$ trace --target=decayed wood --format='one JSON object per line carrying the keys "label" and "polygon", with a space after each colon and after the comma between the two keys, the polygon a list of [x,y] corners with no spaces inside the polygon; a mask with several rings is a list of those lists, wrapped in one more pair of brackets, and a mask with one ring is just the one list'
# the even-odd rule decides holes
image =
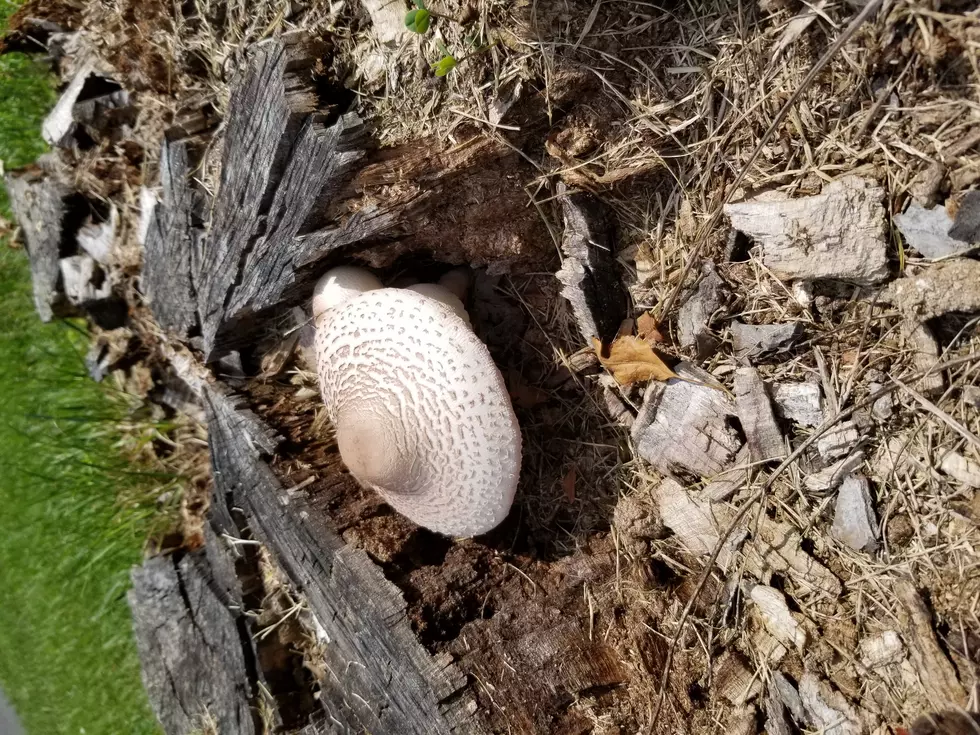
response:
{"label": "decayed wood", "polygon": [[831,532],[834,537],[857,551],[873,552],[877,548],[878,539],[876,518],[868,480],[860,475],[849,475],[841,484],[835,506],[834,518]]}
{"label": "decayed wood", "polygon": [[197,253],[203,233],[199,223],[203,198],[190,181],[195,156],[189,141],[165,142],[162,147],[160,163],[162,190],[162,199],[153,209],[146,234],[143,270],[141,284],[154,317],[161,327],[171,330],[178,336],[185,337],[197,323],[196,313],[197,309],[193,280],[193,263],[201,258]]}
{"label": "decayed wood", "polygon": [[337,725],[331,732],[418,733],[483,732],[466,689],[466,680],[448,658],[430,656],[418,642],[406,618],[404,599],[363,551],[349,547],[318,513],[308,511],[300,494],[288,494],[263,458],[270,451],[268,434],[256,418],[242,412],[221,391],[208,390],[206,398],[216,502],[242,509],[255,536],[265,544],[295,587],[304,593],[312,614],[330,636],[323,663],[328,675],[321,681],[321,701],[328,721]]}
{"label": "decayed wood", "polygon": [[423,249],[444,262],[486,265],[502,273],[512,262],[548,251],[547,231],[527,201],[522,181],[513,171],[526,166],[512,149],[492,139],[477,136],[445,152],[433,154],[427,141],[367,155],[367,130],[355,114],[346,114],[328,127],[315,94],[299,72],[313,64],[318,55],[301,34],[293,33],[258,44],[246,72],[234,87],[228,113],[220,182],[196,288],[207,361],[246,342],[264,320],[307,298],[326,260],[340,251],[373,267],[385,267],[406,253]]}
{"label": "decayed wood", "polygon": [[105,221],[97,222],[90,216],[79,230],[77,236],[78,246],[102,266],[110,263],[119,219],[118,209],[114,204],[110,204],[109,214]]}
{"label": "decayed wood", "polygon": [[787,575],[801,593],[823,592],[835,597],[842,593],[842,584],[834,574],[808,554],[802,547],[802,536],[788,524],[772,522],[767,519],[760,522],[757,534],[744,545],[745,570],[768,585],[773,573]]}
{"label": "decayed wood", "polygon": [[[709,556],[712,552],[729,524],[731,513],[722,505],[692,497],[677,481],[666,477],[653,492],[664,525],[671,529],[688,551],[699,556]],[[729,535],[715,563],[724,571],[728,568],[744,536],[744,530],[740,530]]]}
{"label": "decayed wood", "polygon": [[34,168],[22,172],[10,174],[5,178],[12,208],[22,229],[30,260],[35,308],[42,321],[49,321],[55,316],[71,316],[74,311],[59,288],[61,276],[59,260],[62,255],[71,255],[74,251],[74,232],[70,232],[68,199],[72,194],[70,189],[42,171]]}
{"label": "decayed wood", "polygon": [[775,418],[766,387],[755,368],[740,368],[735,373],[734,388],[739,419],[750,450],[750,457],[753,462],[768,461],[782,456],[786,453],[783,437]]}
{"label": "decayed wood", "polygon": [[718,274],[715,265],[710,261],[705,261],[702,267],[702,276],[696,287],[688,296],[680,308],[678,316],[678,329],[680,345],[685,348],[697,347],[698,359],[706,357],[717,344],[717,339],[710,334],[711,321],[718,310],[723,306],[727,293],[727,286]]}
{"label": "decayed wood", "polygon": [[205,550],[177,556],[161,556],[150,559],[132,571],[133,586],[128,595],[142,667],[143,681],[153,709],[168,735],[188,735],[193,732],[211,731],[226,735],[247,735],[264,731],[258,721],[254,650],[240,614],[232,612],[232,604],[241,605],[232,563],[212,536]]}
{"label": "decayed wood", "polygon": [[888,277],[885,213],[882,204],[885,192],[878,186],[855,176],[846,176],[828,185],[820,195],[795,199],[760,198],[726,205],[725,210],[734,228],[761,245],[763,263],[780,277],[802,279],[839,279],[865,284],[880,282]]}
{"label": "decayed wood", "polygon": [[317,54],[295,33],[284,40],[273,39],[258,45],[242,81],[234,87],[228,113],[220,186],[196,286],[207,357],[216,358],[220,342],[234,331],[237,337],[249,337],[246,315],[278,302],[295,282],[295,269],[306,253],[297,252],[295,238],[304,228],[310,230],[315,209],[328,203],[350,176],[352,167],[364,155],[357,142],[361,126],[355,116],[348,116],[326,129],[312,88],[301,81],[297,72],[310,67]]}
{"label": "decayed wood", "polygon": [[589,194],[585,193],[568,194],[564,184],[559,184],[559,196],[562,206],[564,221],[562,248],[565,257],[561,268],[555,275],[563,285],[562,294],[569,302],[583,338],[588,345],[594,337],[607,344],[615,337],[621,323],[626,316],[626,299],[616,265],[615,254],[615,232],[612,217],[606,206]]}
{"label": "decayed wood", "polygon": [[930,612],[912,583],[906,580],[900,580],[893,587],[902,605],[900,619],[903,626],[903,634],[909,646],[911,660],[921,680],[932,705],[939,710],[951,705],[962,707],[966,700],[966,693],[956,674],[955,670],[947,655],[936,639]]}
{"label": "decayed wood", "polygon": [[665,383],[655,382],[650,384],[642,407],[633,424],[632,435],[640,456],[663,472],[669,474],[682,470],[709,477],[719,474],[729,466],[741,443],[735,431],[725,420],[736,415],[735,406],[725,394],[713,388],[680,380],[671,380]]}

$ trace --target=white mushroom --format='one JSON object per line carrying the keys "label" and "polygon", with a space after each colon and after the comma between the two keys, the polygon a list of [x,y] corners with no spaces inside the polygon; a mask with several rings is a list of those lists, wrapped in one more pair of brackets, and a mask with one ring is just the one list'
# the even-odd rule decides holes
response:
{"label": "white mushroom", "polygon": [[383,288],[382,284],[375,276],[365,269],[349,266],[340,266],[330,270],[317,282],[314,292],[312,303],[314,322],[327,310],[337,306],[364,292]]}
{"label": "white mushroom", "polygon": [[[319,313],[315,345],[322,396],[337,433],[340,454],[355,479],[379,492],[396,510],[426,528],[452,536],[473,536],[492,530],[507,516],[517,487],[521,460],[521,434],[503,379],[484,344],[471,331],[460,300],[444,288],[436,299],[412,289],[376,288],[374,276],[362,277],[345,268],[339,278],[333,270],[325,275],[316,291],[329,306]],[[362,283],[372,290],[338,301],[333,299]],[[454,300],[447,307],[445,297]]]}

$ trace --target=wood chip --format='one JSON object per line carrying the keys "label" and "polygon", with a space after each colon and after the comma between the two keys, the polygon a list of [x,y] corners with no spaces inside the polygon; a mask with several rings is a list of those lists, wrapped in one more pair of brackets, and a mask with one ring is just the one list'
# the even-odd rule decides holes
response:
{"label": "wood chip", "polygon": [[801,330],[800,324],[747,325],[736,321],[730,325],[736,358],[742,359],[756,357],[785,348],[797,337]]}
{"label": "wood chip", "polygon": [[789,608],[784,595],[780,591],[765,585],[757,584],[750,587],[749,594],[750,598],[762,614],[765,627],[775,638],[788,647],[796,650],[801,653],[807,641],[807,635]]}
{"label": "wood chip", "polygon": [[725,205],[725,212],[735,227],[761,246],[763,263],[782,279],[835,279],[864,284],[876,283],[888,278],[887,243],[882,188],[874,183],[855,176],[846,176],[826,186],[820,195],[795,199],[759,199]]}
{"label": "wood chip", "polygon": [[864,453],[858,450],[818,472],[807,475],[804,479],[804,485],[809,492],[819,496],[828,494],[835,490],[849,473],[856,471],[864,464]]}
{"label": "wood chip", "polygon": [[853,421],[845,421],[826,431],[817,441],[817,449],[823,459],[828,462],[833,462],[851,453],[858,443],[860,438]]}
{"label": "wood chip", "polygon": [[899,616],[903,626],[902,634],[909,645],[911,662],[933,707],[940,710],[950,705],[963,706],[966,702],[966,692],[956,675],[955,669],[937,640],[930,613],[919,594],[911,582],[903,579],[896,582],[891,588],[902,604]]}
{"label": "wood chip", "polygon": [[713,681],[715,688],[715,692],[735,706],[740,707],[760,694],[762,689],[762,682],[759,677],[753,674],[748,661],[743,655],[727,648],[715,662],[713,668]]}
{"label": "wood chip", "polygon": [[[672,478],[665,478],[653,492],[663,524],[671,529],[681,543],[690,553],[703,557],[711,555],[723,532],[731,521],[731,515],[723,506],[694,498],[688,491]],[[745,533],[732,532],[716,559],[720,569],[727,570]]]}
{"label": "wood chip", "polygon": [[913,202],[905,212],[897,215],[893,218],[906,243],[926,258],[933,259],[942,258],[964,253],[974,247],[969,243],[952,237],[949,232],[953,226],[953,220],[942,205],[927,209]]}
{"label": "wood chip", "polygon": [[[916,371],[924,373],[931,370],[939,360],[939,346],[930,329],[924,324],[918,324],[914,322],[903,322],[901,326],[901,332],[904,348],[912,352],[912,363]],[[940,371],[931,371],[912,386],[926,397],[937,397],[945,390],[944,374]]]}
{"label": "wood chip", "polygon": [[963,258],[955,258],[919,270],[914,274],[894,280],[882,293],[882,298],[895,305],[907,316],[920,322],[953,312],[971,313],[980,311],[980,261]]}
{"label": "wood chip", "polygon": [[807,670],[800,679],[799,693],[805,710],[812,726],[824,735],[863,735],[864,731],[859,714],[840,692],[833,689],[829,683]]}
{"label": "wood chip", "polygon": [[562,294],[569,302],[583,338],[587,343],[596,338],[605,343],[614,338],[621,322],[627,317],[627,301],[616,263],[616,241],[612,215],[605,204],[587,193],[569,194],[562,183],[559,188],[559,200],[562,206],[564,229],[562,240],[563,262],[556,276],[563,285]]}
{"label": "wood chip", "polygon": [[769,461],[786,455],[784,439],[775,418],[766,388],[757,370],[751,367],[737,369],[734,381],[734,389],[739,420],[746,437],[752,462]]}
{"label": "wood chip", "polygon": [[875,513],[868,480],[860,475],[851,474],[846,477],[841,484],[836,501],[834,518],[831,532],[834,537],[854,550],[871,553],[877,549],[879,540]]}
{"label": "wood chip", "polygon": [[639,455],[663,473],[670,474],[682,470],[704,477],[716,476],[729,467],[735,454],[741,446],[741,441],[736,431],[728,425],[727,418],[736,414],[734,403],[722,392],[713,388],[673,379],[667,383],[654,382],[649,385],[641,408],[632,428],[632,437]]}
{"label": "wood chip", "polygon": [[112,258],[112,253],[119,217],[117,207],[111,203],[109,217],[105,221],[96,223],[90,216],[78,231],[77,240],[79,247],[101,265],[108,265]]}
{"label": "wood chip", "polygon": [[686,350],[696,346],[699,359],[705,359],[713,351],[711,342],[717,345],[716,340],[711,339],[710,327],[713,318],[724,304],[727,293],[727,287],[717,272],[715,265],[710,261],[705,261],[702,266],[702,276],[696,287],[688,296],[680,308],[677,320],[677,326],[680,346]]}
{"label": "wood chip", "polygon": [[940,467],[944,473],[966,486],[972,488],[980,488],[980,464],[958,452],[953,451],[945,455],[941,461]]}
{"label": "wood chip", "polygon": [[828,569],[808,554],[802,547],[802,538],[797,530],[788,524],[771,521],[767,519],[760,523],[758,534],[744,544],[743,551],[746,572],[764,583],[768,583],[774,573],[789,577],[790,581],[803,593],[809,594],[820,592],[837,598],[843,590],[840,580]]}
{"label": "wood chip", "polygon": [[899,664],[906,658],[905,647],[900,637],[896,631],[888,630],[877,635],[866,637],[859,642],[858,651],[862,664],[869,669],[874,669],[895,664]]}
{"label": "wood chip", "polygon": [[700,494],[701,498],[715,502],[727,500],[740,488],[748,485],[753,470],[750,466],[751,460],[749,445],[745,444],[739,450],[735,457],[732,468],[721,473],[712,478],[704,487]]}
{"label": "wood chip", "polygon": [[794,421],[803,426],[816,427],[824,420],[821,404],[821,387],[817,380],[801,382],[784,382],[776,384],[773,391],[773,397],[777,414],[786,419]]}

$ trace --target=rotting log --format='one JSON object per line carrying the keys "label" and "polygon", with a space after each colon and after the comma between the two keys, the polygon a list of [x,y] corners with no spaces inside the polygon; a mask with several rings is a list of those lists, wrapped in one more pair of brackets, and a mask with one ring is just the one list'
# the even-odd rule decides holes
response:
{"label": "rotting log", "polygon": [[197,296],[206,360],[211,361],[248,340],[265,320],[309,296],[315,278],[330,258],[341,255],[360,259],[376,267],[389,265],[403,254],[423,250],[442,260],[506,268],[511,263],[550,252],[546,229],[529,204],[523,180],[530,177],[517,153],[502,143],[477,136],[446,152],[433,154],[425,144],[382,151],[371,151],[368,131],[354,113],[333,119],[318,111],[320,103],[306,78],[319,50],[302,35],[294,33],[256,45],[246,71],[234,86],[226,124],[221,179],[199,269]]}
{"label": "rotting log", "polygon": [[325,677],[319,682],[325,718],[337,728],[332,732],[413,733],[483,732],[465,678],[448,656],[432,656],[420,645],[405,616],[405,600],[363,551],[349,547],[320,514],[305,508],[302,497],[287,492],[264,459],[275,449],[275,439],[261,421],[219,390],[209,390],[206,398],[215,491],[213,521],[219,528],[232,522],[231,508],[241,508],[251,532],[269,549],[297,589],[304,594],[315,619],[323,625],[330,640],[324,651]]}
{"label": "rotting log", "polygon": [[133,617],[137,645],[142,663],[143,681],[152,707],[168,735],[205,731],[231,735],[248,735],[263,731],[258,720],[256,664],[254,646],[241,611],[241,592],[234,570],[234,562],[212,535],[203,550],[151,558],[132,571],[132,588],[128,595]]}

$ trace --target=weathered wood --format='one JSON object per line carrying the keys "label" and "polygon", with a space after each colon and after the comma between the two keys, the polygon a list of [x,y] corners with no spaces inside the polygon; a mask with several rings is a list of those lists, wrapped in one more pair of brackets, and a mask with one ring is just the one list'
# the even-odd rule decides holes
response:
{"label": "weathered wood", "polygon": [[55,316],[69,316],[75,313],[60,289],[61,274],[59,261],[61,257],[73,254],[75,234],[69,217],[69,198],[73,195],[69,188],[35,167],[24,171],[10,174],[5,178],[12,209],[22,229],[30,260],[35,307],[41,320],[47,322]]}
{"label": "weathered wood", "polygon": [[788,347],[802,329],[798,323],[790,324],[748,325],[734,320],[730,327],[732,335],[735,356],[740,359],[753,358]]}
{"label": "weathered wood", "polygon": [[128,594],[142,666],[143,681],[153,709],[168,735],[184,735],[194,732],[208,731],[231,735],[246,735],[264,731],[259,724],[255,698],[257,694],[254,652],[240,613],[233,613],[230,607],[240,595],[230,562],[213,537],[207,551],[152,558],[132,571],[133,587]]}
{"label": "weathered wood", "polygon": [[80,248],[102,265],[108,265],[112,259],[116,232],[119,221],[118,207],[111,203],[108,216],[104,221],[97,222],[91,215],[79,230],[77,236],[77,241]]}
{"label": "weathered wood", "polygon": [[141,285],[157,324],[185,338],[197,323],[197,308],[193,279],[193,263],[200,259],[198,251],[203,233],[200,223],[203,197],[190,181],[196,156],[189,141],[165,142],[161,151],[160,167],[162,188],[162,201],[156,204],[149,218],[149,226],[146,234],[143,271]]}
{"label": "weathered wood", "polygon": [[919,674],[930,703],[939,710],[952,705],[962,707],[966,701],[966,692],[948,656],[937,640],[930,611],[912,583],[903,579],[894,584],[893,588],[902,605],[899,618],[903,626],[902,633],[909,647],[912,664]]}
{"label": "weathered wood", "polygon": [[886,229],[882,187],[855,176],[846,176],[830,184],[818,195],[795,199],[768,197],[725,205],[725,210],[734,228],[761,245],[763,263],[779,277],[790,279],[838,279],[864,284],[878,283],[888,277]]}
{"label": "weathered wood", "polygon": [[727,292],[727,286],[718,274],[715,265],[710,261],[705,261],[702,266],[702,277],[681,306],[678,314],[677,325],[680,346],[686,349],[696,347],[699,360],[706,358],[718,344],[718,340],[712,336],[710,330],[713,317],[724,304]]}
{"label": "weathered wood", "polygon": [[527,166],[512,149],[492,139],[477,136],[445,152],[433,154],[428,141],[367,155],[368,132],[356,114],[345,114],[328,126],[315,94],[299,72],[314,62],[315,53],[300,33],[258,44],[246,72],[234,87],[228,113],[221,179],[196,287],[207,361],[246,342],[265,320],[307,298],[326,260],[341,251],[374,267],[386,267],[405,254],[422,249],[443,262],[487,265],[502,273],[511,263],[548,253],[547,233],[536,213],[528,206],[521,176],[514,174]]}
{"label": "weathered wood", "polygon": [[632,435],[639,454],[663,473],[670,474],[682,470],[702,476],[714,476],[727,469],[741,444],[736,431],[725,420],[736,415],[735,406],[725,394],[713,388],[680,380],[671,380],[665,383],[655,382],[650,384],[642,407],[633,424]]}
{"label": "weathered wood", "polygon": [[323,663],[328,675],[321,681],[321,702],[329,720],[337,725],[336,732],[409,733],[483,732],[466,689],[466,680],[448,658],[430,656],[418,642],[406,618],[404,598],[362,551],[349,547],[318,512],[309,512],[301,495],[287,493],[263,458],[269,452],[268,433],[257,419],[238,410],[232,400],[211,389],[206,398],[216,501],[241,508],[255,537],[265,544],[296,588],[305,595],[312,615],[330,632]]}
{"label": "weathered wood", "polygon": [[764,383],[755,368],[740,368],[736,371],[734,386],[738,416],[750,450],[750,457],[753,462],[768,461],[785,455],[786,451],[783,437],[775,418],[769,396]]}
{"label": "weathered wood", "polygon": [[295,267],[304,254],[296,249],[295,238],[304,228],[311,229],[314,211],[327,204],[353,173],[352,168],[364,155],[357,142],[361,129],[358,118],[349,115],[326,129],[313,89],[302,81],[297,71],[310,66],[315,56],[302,37],[294,35],[284,40],[274,39],[258,45],[241,82],[234,87],[228,113],[221,179],[208,239],[203,252],[197,288],[206,355],[216,358],[221,341],[235,331],[240,338],[249,336],[246,316],[282,300],[285,290],[295,284]]}
{"label": "weathered wood", "polygon": [[616,264],[616,239],[612,216],[605,205],[588,193],[567,194],[565,184],[559,184],[559,194],[564,220],[562,248],[565,258],[556,276],[563,285],[562,294],[569,302],[585,342],[589,345],[594,337],[607,344],[615,337],[622,321],[626,318],[626,298]]}
{"label": "weathered wood", "polygon": [[835,506],[834,518],[831,533],[837,539],[857,551],[873,552],[878,544],[877,521],[868,480],[861,475],[853,474],[844,479],[840,487]]}

